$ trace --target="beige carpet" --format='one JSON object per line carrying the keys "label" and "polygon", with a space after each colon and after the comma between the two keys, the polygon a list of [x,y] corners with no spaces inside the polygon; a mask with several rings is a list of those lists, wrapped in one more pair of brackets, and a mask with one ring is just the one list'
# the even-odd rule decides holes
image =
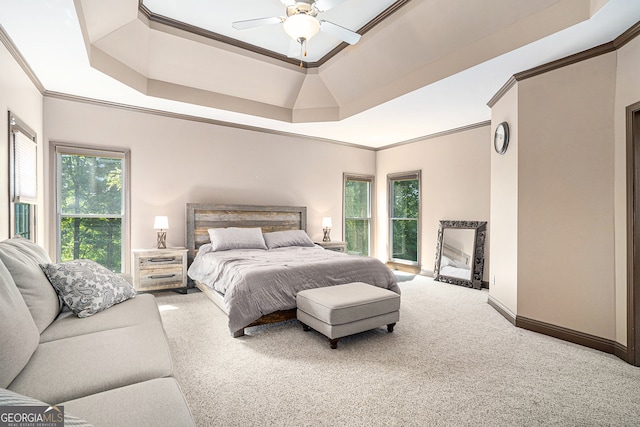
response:
{"label": "beige carpet", "polygon": [[248,336],[237,339],[230,338],[224,314],[201,293],[188,294],[158,293],[157,298],[174,356],[176,377],[183,389],[198,425],[203,426],[603,426],[640,426],[640,371],[613,356],[514,327],[486,303],[487,292],[443,284],[421,276],[403,276],[401,318],[392,335],[382,328],[341,340],[337,350],[331,350],[325,337],[313,331],[305,333],[297,321],[250,329]]}

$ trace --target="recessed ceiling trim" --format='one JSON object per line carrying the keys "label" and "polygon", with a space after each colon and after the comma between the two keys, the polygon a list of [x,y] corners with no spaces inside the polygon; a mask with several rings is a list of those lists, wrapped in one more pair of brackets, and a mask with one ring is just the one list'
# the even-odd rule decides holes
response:
{"label": "recessed ceiling trim", "polygon": [[512,76],[487,103],[490,108],[494,106],[497,101],[517,82],[542,74],[593,58],[612,52],[616,51],[640,35],[640,22],[638,22],[617,37],[612,41],[600,45],[554,61],[546,63],[534,68],[520,72]]}
{"label": "recessed ceiling trim", "polygon": [[91,98],[51,91],[44,91],[43,96],[50,98],[76,102],[105,107],[113,108],[140,113],[149,114],[176,119],[202,123],[248,131],[314,141],[339,145],[371,151],[379,151],[382,147],[377,148],[343,141],[277,130],[208,118],[138,106]]}
{"label": "recessed ceiling trim", "polygon": [[[154,13],[143,4],[143,0],[139,0],[139,12],[150,22],[158,23],[164,25],[224,43],[287,63],[306,68],[318,68],[341,51],[350,45],[344,42],[341,43],[329,52],[318,61],[312,62],[301,62],[299,58],[290,58],[284,55],[226,36],[158,14]],[[356,33],[363,35],[412,0],[398,0],[362,27]]]}
{"label": "recessed ceiling trim", "polygon": [[[287,57],[278,53],[249,44],[220,34],[167,17],[162,15],[156,14],[151,11],[139,0],[139,10],[146,19],[150,22],[168,26],[183,31],[233,46],[241,49],[246,50],[298,66],[300,63],[299,59]],[[302,64],[306,66],[307,63]]]}
{"label": "recessed ceiling trim", "polygon": [[423,141],[446,136],[484,127],[492,125],[490,120],[480,122],[471,124],[447,130],[431,134],[410,139],[411,140],[402,141],[377,148],[376,151],[379,151],[398,147]]}
{"label": "recessed ceiling trim", "polygon": [[41,94],[44,94],[45,89],[41,82],[20,52],[13,41],[7,33],[2,25],[0,23],[0,40],[10,54],[22,69],[31,81]]}

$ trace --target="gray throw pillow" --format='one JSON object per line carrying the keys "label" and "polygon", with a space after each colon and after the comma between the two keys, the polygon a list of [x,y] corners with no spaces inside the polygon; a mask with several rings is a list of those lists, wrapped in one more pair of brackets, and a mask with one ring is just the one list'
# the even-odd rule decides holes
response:
{"label": "gray throw pillow", "polygon": [[220,251],[236,249],[258,249],[267,250],[262,233],[261,228],[248,228],[230,227],[226,228],[208,229],[211,243],[211,249],[214,251]]}
{"label": "gray throw pillow", "polygon": [[283,247],[290,247],[294,246],[301,247],[314,247],[315,245],[311,239],[308,236],[304,230],[287,230],[285,231],[280,231],[263,234],[268,249],[273,249]]}
{"label": "gray throw pillow", "polygon": [[74,260],[69,262],[54,264],[42,264],[41,268],[65,303],[78,317],[88,317],[96,313],[135,296],[136,292],[132,285],[122,277],[93,261],[89,260]]}

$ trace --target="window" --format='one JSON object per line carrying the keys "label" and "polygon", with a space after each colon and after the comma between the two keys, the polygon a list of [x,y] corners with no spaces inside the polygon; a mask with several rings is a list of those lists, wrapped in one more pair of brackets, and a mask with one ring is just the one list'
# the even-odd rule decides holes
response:
{"label": "window", "polygon": [[128,214],[128,152],[87,149],[76,147],[57,145],[55,149],[56,156],[57,218],[57,254],[60,261],[67,261],[75,259],[91,259],[113,271],[125,271],[128,248]]}
{"label": "window", "polygon": [[36,207],[38,199],[37,176],[37,146],[35,133],[18,118],[9,112],[10,139],[9,143],[10,151],[9,155],[10,209],[10,236],[18,235],[36,242]]}
{"label": "window", "polygon": [[370,255],[371,236],[372,218],[371,220],[373,185],[374,176],[368,176],[354,175],[344,174],[344,234],[347,245],[347,253],[368,256]]}
{"label": "window", "polygon": [[419,228],[420,206],[420,171],[388,175],[390,210],[389,208],[390,222],[390,260],[402,263],[418,264],[419,256]]}

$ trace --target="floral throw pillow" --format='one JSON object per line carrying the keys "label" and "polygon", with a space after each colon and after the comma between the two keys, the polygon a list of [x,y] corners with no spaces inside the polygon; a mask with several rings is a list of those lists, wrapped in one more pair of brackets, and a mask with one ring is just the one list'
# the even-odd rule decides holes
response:
{"label": "floral throw pillow", "polygon": [[54,264],[41,264],[42,269],[49,280],[66,305],[72,310],[74,314],[81,318],[90,316],[135,296],[136,292],[132,285],[123,278],[97,263],[91,260],[75,260],[67,262]]}

